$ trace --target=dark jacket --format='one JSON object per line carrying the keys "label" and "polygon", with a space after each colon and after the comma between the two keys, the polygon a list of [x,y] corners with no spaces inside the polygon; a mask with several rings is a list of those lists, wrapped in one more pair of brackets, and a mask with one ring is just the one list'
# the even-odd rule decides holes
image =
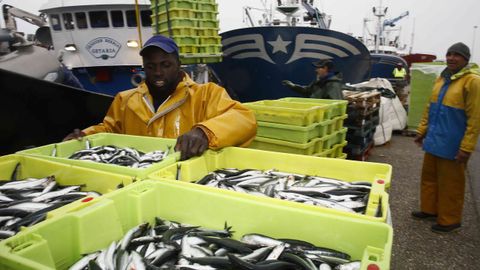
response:
{"label": "dark jacket", "polygon": [[319,80],[315,80],[310,84],[308,86],[294,85],[291,89],[307,97],[322,99],[339,99],[339,100],[343,99],[342,88],[343,84],[342,81],[342,77],[341,73],[337,72],[336,73],[332,73],[323,78]]}

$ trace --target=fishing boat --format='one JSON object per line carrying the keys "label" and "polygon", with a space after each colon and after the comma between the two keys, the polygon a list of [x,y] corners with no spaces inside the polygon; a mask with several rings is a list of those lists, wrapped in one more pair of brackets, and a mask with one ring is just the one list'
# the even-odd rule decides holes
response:
{"label": "fishing boat", "polygon": [[138,6],[134,1],[128,0],[51,0],[40,7],[40,12],[44,13],[48,18],[52,40],[53,50],[65,66],[72,71],[86,89],[99,93],[113,95],[120,91],[132,88],[142,81],[141,60],[138,54],[142,41],[152,36],[150,1],[144,0],[138,0]]}
{"label": "fishing boat", "polygon": [[265,8],[262,12],[262,23],[254,24],[253,9],[248,7],[244,9],[250,26],[221,33],[223,49],[223,62],[209,65],[220,81],[229,91],[232,96],[243,102],[265,99],[274,99],[289,96],[299,96],[297,94],[281,84],[281,80],[290,80],[296,83],[306,85],[315,79],[315,73],[311,63],[320,59],[331,59],[335,64],[336,70],[342,73],[345,82],[356,83],[366,80],[370,74],[370,55],[366,47],[357,39],[349,35],[329,29],[330,19],[326,14],[319,11],[313,0],[306,1],[290,0],[286,1],[275,1],[272,9],[267,9],[268,4],[263,1]]}

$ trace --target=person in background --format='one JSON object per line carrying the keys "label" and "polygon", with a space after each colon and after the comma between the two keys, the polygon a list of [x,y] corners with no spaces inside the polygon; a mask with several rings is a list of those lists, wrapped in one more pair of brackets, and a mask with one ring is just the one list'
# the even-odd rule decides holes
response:
{"label": "person in background", "polygon": [[296,92],[308,97],[322,99],[343,99],[342,88],[343,84],[342,81],[342,75],[338,72],[334,72],[334,65],[332,61],[327,59],[328,60],[322,60],[312,63],[315,68],[316,74],[316,79],[307,86],[303,86],[295,84],[288,80],[282,81],[282,84],[290,88]]}
{"label": "person in background", "polygon": [[407,73],[402,64],[403,63],[397,63],[397,65],[394,69],[392,73],[395,79],[405,79],[407,74]]}
{"label": "person in background", "polygon": [[155,35],[148,40],[140,52],[143,62],[146,78],[137,88],[121,92],[116,95],[102,123],[87,128],[81,131],[77,130],[67,136],[64,140],[72,139],[100,132],[105,132],[171,138],[177,138],[175,150],[180,151],[182,160],[201,154],[208,148],[217,149],[227,146],[246,146],[252,141],[256,134],[256,121],[254,113],[240,103],[230,98],[225,89],[213,83],[197,84],[181,69],[177,45],[172,39],[159,35]]}
{"label": "person in background", "polygon": [[465,168],[471,154],[474,150],[480,131],[480,71],[475,63],[469,64],[470,54],[469,48],[464,43],[455,43],[446,52],[447,67],[436,80],[430,99],[417,130],[417,134],[414,141],[425,151],[421,176],[420,205],[420,211],[415,211],[411,213],[414,219],[436,219],[436,223],[431,226],[432,231],[440,233],[446,233],[459,229],[461,225],[465,186]]}

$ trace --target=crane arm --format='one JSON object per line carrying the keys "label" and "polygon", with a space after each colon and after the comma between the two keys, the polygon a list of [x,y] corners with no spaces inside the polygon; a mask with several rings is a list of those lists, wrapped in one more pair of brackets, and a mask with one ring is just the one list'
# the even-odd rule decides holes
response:
{"label": "crane arm", "polygon": [[409,12],[407,11],[403,13],[399,16],[395,18],[387,20],[384,20],[383,25],[383,27],[390,26],[390,27],[394,27],[396,22],[409,15]]}
{"label": "crane arm", "polygon": [[9,29],[13,30],[17,30],[16,24],[14,18],[18,18],[23,20],[27,22],[40,27],[47,26],[47,23],[45,18],[41,16],[35,15],[26,11],[16,8],[10,5],[3,5],[2,11],[6,27]]}

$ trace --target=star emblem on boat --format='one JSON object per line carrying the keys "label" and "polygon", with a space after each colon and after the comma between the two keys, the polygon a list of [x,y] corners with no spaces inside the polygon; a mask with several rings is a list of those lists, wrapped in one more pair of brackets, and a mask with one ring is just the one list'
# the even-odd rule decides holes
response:
{"label": "star emblem on boat", "polygon": [[287,49],[286,47],[292,42],[290,41],[284,41],[280,35],[277,35],[277,39],[274,41],[268,41],[269,44],[273,47],[272,52],[273,53],[282,52],[287,53]]}

